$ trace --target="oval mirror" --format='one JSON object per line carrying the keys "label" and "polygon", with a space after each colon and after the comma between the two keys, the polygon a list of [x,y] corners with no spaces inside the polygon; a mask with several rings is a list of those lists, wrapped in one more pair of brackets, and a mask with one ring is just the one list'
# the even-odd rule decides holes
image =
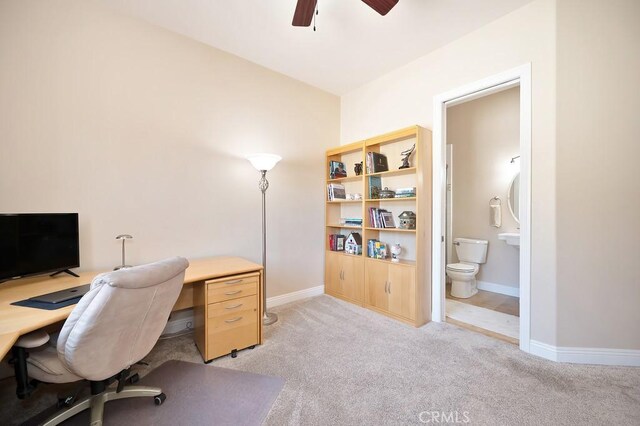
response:
{"label": "oval mirror", "polygon": [[508,191],[508,204],[510,212],[519,225],[519,185],[520,173],[518,172],[514,177],[511,182]]}

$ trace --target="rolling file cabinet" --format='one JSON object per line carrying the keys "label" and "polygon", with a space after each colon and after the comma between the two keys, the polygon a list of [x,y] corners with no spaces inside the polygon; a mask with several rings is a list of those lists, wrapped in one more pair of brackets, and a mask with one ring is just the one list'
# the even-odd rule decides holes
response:
{"label": "rolling file cabinet", "polygon": [[234,358],[237,351],[255,346],[261,343],[261,272],[254,272],[207,280],[196,284],[194,292],[195,342],[205,362],[230,353]]}

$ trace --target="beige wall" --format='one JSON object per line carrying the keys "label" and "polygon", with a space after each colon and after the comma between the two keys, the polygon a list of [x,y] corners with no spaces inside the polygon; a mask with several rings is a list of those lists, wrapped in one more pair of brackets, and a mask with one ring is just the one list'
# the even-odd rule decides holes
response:
{"label": "beige wall", "polygon": [[260,193],[257,187],[258,174],[244,158],[248,154],[262,151],[279,153],[284,159],[268,176],[271,186],[268,192],[269,269],[269,297],[323,284],[323,203],[324,151],[339,140],[339,98],[244,60],[151,25],[118,15],[82,0],[11,0],[0,2],[0,212],[80,212],[81,269],[106,269],[119,264],[119,246],[114,237],[120,233],[131,233],[135,238],[128,246],[128,261],[137,264],[173,255],[196,257],[227,254],[239,255],[260,263]]}
{"label": "beige wall", "polygon": [[638,266],[640,250],[640,97],[640,3],[636,0],[619,0],[604,2],[596,0],[564,0],[558,2],[558,60],[557,141],[558,305],[558,342],[564,346],[640,349],[640,270]]}
{"label": "beige wall", "polygon": [[433,124],[433,96],[526,63],[532,63],[532,202],[531,303],[531,338],[550,344],[556,344],[556,228],[555,103],[555,57],[556,8],[554,0],[537,0],[453,42],[342,97],[341,106],[341,142],[347,143],[406,126],[416,124],[431,128]]}
{"label": "beige wall", "polygon": [[[498,239],[498,234],[504,232],[518,232],[519,225],[508,210],[508,189],[512,179],[519,170],[519,161],[511,165],[510,158],[519,155],[519,88],[515,87],[504,91],[451,107],[447,109],[447,143],[453,145],[452,177],[453,237],[474,238],[488,241],[487,262],[482,265],[476,277],[477,281],[519,288],[519,250]],[[495,196],[500,197],[502,205],[502,226],[497,228],[490,226],[489,200]],[[454,249],[452,262],[459,261]]]}

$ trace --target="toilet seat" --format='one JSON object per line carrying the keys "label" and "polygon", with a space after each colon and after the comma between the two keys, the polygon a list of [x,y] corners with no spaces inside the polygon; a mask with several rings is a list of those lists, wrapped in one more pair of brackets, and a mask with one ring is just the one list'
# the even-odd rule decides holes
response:
{"label": "toilet seat", "polygon": [[461,263],[453,263],[455,264],[450,264],[446,265],[446,269],[449,270],[457,272],[474,272],[476,268],[472,265]]}

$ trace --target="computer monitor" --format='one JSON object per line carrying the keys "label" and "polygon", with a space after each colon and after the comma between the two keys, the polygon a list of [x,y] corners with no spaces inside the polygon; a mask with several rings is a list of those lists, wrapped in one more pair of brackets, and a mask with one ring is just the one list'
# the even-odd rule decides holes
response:
{"label": "computer monitor", "polygon": [[71,268],[79,267],[79,238],[78,213],[29,213],[27,214],[0,214],[0,277],[0,281],[27,276],[67,270]]}

